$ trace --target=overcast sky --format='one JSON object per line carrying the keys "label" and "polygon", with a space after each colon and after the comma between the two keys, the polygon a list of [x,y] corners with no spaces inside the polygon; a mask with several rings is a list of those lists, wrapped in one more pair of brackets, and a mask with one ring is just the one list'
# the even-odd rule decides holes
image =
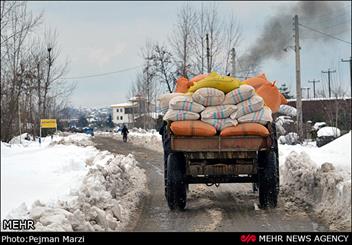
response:
{"label": "overcast sky", "polygon": [[[59,43],[63,58],[69,59],[69,70],[65,76],[66,78],[116,71],[142,65],[142,60],[139,55],[140,49],[148,39],[165,42],[176,21],[177,10],[184,2],[179,1],[173,2],[117,2],[92,2],[74,1],[72,2],[28,2],[28,6],[35,14],[44,11],[44,20],[45,26],[56,29],[59,35]],[[332,76],[333,82],[339,82],[349,91],[350,76],[348,63],[340,62],[341,58],[346,59],[351,56],[351,45],[334,39],[329,42],[319,41],[307,44],[302,39],[301,44],[301,61],[302,87],[313,87],[306,81],[314,79],[321,80],[316,89],[327,83],[327,75],[320,72],[329,68],[337,70]],[[77,87],[70,99],[72,105],[87,107],[104,107],[126,101],[128,92],[137,70],[130,70],[125,72],[100,77],[81,79],[72,79],[77,83]],[[242,2],[229,1],[225,2],[218,2],[219,12],[225,17],[233,14],[239,18],[242,31],[242,41],[239,48],[239,52],[243,52],[251,46],[261,32],[266,21],[287,6],[297,4],[293,2]],[[287,83],[292,92],[295,92],[295,57],[293,51],[289,51],[282,59],[278,60],[269,59],[262,63],[261,69],[267,76],[269,80],[277,80],[278,84]],[[351,43],[351,26],[348,30],[336,36]],[[347,1],[343,3],[348,13],[347,20],[351,21],[351,4]],[[200,6],[201,2],[191,2],[195,7]],[[328,33],[332,29],[320,30]],[[335,26],[339,24],[337,15]]]}

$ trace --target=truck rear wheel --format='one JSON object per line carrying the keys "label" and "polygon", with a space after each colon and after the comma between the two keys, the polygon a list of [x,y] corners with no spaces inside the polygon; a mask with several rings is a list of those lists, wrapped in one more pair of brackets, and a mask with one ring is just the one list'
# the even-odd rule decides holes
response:
{"label": "truck rear wheel", "polygon": [[273,151],[263,152],[260,157],[260,162],[261,168],[259,172],[259,201],[261,208],[268,208],[266,207],[274,208],[277,206],[278,192],[277,184],[278,180],[277,176],[278,174],[278,170],[276,152],[272,150]]}
{"label": "truck rear wheel", "polygon": [[186,194],[185,171],[185,159],[183,154],[177,153],[170,153],[168,157],[167,164],[167,170],[166,175],[167,173],[166,186],[166,197],[168,205],[171,210],[178,209],[183,210],[186,205]]}

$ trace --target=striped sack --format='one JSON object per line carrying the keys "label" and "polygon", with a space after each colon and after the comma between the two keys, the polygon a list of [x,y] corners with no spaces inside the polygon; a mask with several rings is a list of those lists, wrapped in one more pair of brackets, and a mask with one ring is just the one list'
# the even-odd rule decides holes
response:
{"label": "striped sack", "polygon": [[288,105],[281,105],[280,104],[279,113],[289,116],[294,117],[297,115],[297,111],[296,108],[293,107]]}
{"label": "striped sack", "polygon": [[264,106],[261,110],[254,112],[250,113],[240,117],[237,119],[239,123],[244,123],[251,122],[258,123],[264,125],[265,125],[269,122],[272,122],[272,112],[270,108],[266,106]]}
{"label": "striped sack", "polygon": [[201,114],[201,118],[207,118],[205,119],[214,118],[220,119],[224,118],[227,118],[232,114],[237,111],[237,106],[235,105],[221,105],[217,106],[212,106],[206,107],[204,111]]}
{"label": "striped sack", "polygon": [[213,88],[200,88],[193,93],[192,97],[194,101],[205,106],[214,106],[222,104],[223,100],[224,102],[225,95],[223,91]]}
{"label": "striped sack", "polygon": [[230,115],[230,118],[235,119],[237,119],[242,116],[246,114],[247,114],[258,111],[262,109],[264,105],[264,101],[262,97],[255,95],[249,99],[242,102],[236,105],[238,109],[237,112]]}
{"label": "striped sack", "polygon": [[199,113],[200,112],[204,110],[205,108],[204,106],[198,103],[194,102],[191,96],[181,95],[182,96],[177,96],[171,99],[169,103],[169,108],[175,110],[179,110],[195,112]]}
{"label": "striped sack", "polygon": [[220,131],[225,128],[233,126],[236,126],[238,123],[238,121],[234,119],[227,118],[223,119],[217,119],[213,118],[209,119],[203,118],[201,120],[215,127],[216,129],[216,130]]}
{"label": "striped sack", "polygon": [[159,104],[159,105],[161,113],[165,114],[169,108],[169,103],[171,99],[177,96],[183,95],[183,93],[167,93],[162,95],[158,98]]}
{"label": "striped sack", "polygon": [[237,104],[243,101],[247,100],[253,96],[255,92],[254,88],[252,86],[244,84],[245,85],[242,85],[238,88],[233,90],[226,94],[223,104]]}
{"label": "striped sack", "polygon": [[163,120],[168,121],[175,121],[192,120],[198,120],[200,116],[198,113],[188,111],[176,110],[169,109],[166,113],[163,118]]}

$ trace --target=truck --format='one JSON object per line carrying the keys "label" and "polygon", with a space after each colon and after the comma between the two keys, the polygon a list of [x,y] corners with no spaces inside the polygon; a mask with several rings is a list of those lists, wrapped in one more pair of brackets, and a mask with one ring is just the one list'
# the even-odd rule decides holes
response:
{"label": "truck", "polygon": [[187,199],[187,195],[189,184],[205,184],[209,186],[214,185],[218,186],[221,183],[251,183],[259,189],[259,204],[261,208],[276,208],[279,191],[279,168],[278,147],[275,123],[267,123],[266,127],[270,134],[266,137],[249,135],[224,137],[217,135],[209,137],[187,136],[180,136],[174,135],[170,129],[171,122],[168,122],[162,133],[162,137],[164,149],[164,173],[165,195],[168,206],[171,210],[185,210]]}

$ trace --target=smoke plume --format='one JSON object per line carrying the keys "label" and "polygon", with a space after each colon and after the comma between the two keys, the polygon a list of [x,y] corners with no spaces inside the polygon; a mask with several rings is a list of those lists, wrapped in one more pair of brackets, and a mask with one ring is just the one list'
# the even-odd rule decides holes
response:
{"label": "smoke plume", "polygon": [[[332,35],[338,35],[350,31],[350,18],[351,14],[350,9],[349,2],[306,1],[302,1],[290,7],[284,7],[273,17],[266,22],[261,33],[257,38],[254,45],[243,55],[238,58],[241,66],[239,70],[250,70],[259,65],[265,60],[270,59],[279,59],[288,54],[283,50],[294,45],[294,40],[293,36],[294,32],[294,15],[298,14],[299,23]],[[299,27],[300,35],[300,43],[311,44],[321,40],[327,42],[334,40],[323,35],[306,29],[301,26]]]}

